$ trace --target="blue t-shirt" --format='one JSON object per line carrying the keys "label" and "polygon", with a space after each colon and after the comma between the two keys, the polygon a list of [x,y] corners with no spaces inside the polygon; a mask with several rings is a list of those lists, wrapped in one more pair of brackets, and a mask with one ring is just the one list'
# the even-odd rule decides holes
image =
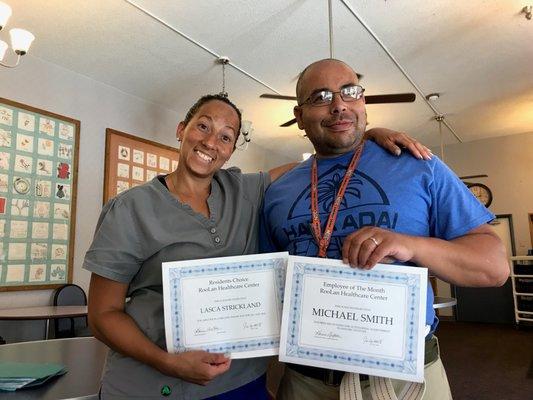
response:
{"label": "blue t-shirt", "polygon": [[[346,236],[364,226],[375,226],[405,234],[449,240],[456,238],[493,219],[494,215],[483,206],[449,168],[435,156],[430,161],[420,161],[406,154],[396,158],[371,141],[367,141],[357,168],[350,180],[339,211],[327,254],[328,258],[341,258],[342,244]],[[310,191],[312,159],[309,159],[273,182],[265,194],[260,235],[260,248],[262,252],[287,251],[293,255],[317,257],[318,249],[311,233]],[[335,197],[353,153],[351,152],[337,157],[318,160],[318,204],[323,230],[326,223]],[[433,291],[428,284],[426,324],[431,326],[433,332],[438,322],[433,307]]]}

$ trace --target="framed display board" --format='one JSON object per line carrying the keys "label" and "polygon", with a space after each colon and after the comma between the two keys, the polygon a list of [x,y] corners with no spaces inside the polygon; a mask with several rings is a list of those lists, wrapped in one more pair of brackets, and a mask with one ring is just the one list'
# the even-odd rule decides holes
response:
{"label": "framed display board", "polygon": [[0,98],[0,291],[55,288],[72,281],[75,224],[80,122],[76,120],[9,100]]}
{"label": "framed display board", "polygon": [[167,174],[175,170],[178,164],[179,149],[108,128],[106,132],[106,144],[103,200],[104,204],[112,198],[124,191],[148,181],[161,174]]}

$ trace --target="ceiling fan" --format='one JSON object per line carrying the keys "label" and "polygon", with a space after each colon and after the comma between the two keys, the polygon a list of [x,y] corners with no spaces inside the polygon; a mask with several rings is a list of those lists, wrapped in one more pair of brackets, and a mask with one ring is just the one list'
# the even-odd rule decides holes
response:
{"label": "ceiling fan", "polygon": [[[402,103],[411,102],[415,102],[416,96],[414,93],[398,93],[396,94],[370,95],[365,97],[366,104]],[[328,17],[330,58],[334,58],[333,53],[333,32],[332,9],[332,0],[328,0]],[[260,98],[297,101],[296,96],[291,96],[276,94],[270,94],[266,93],[260,95]],[[296,123],[296,119],[294,118],[280,125],[280,127],[288,127]],[[360,81],[364,76],[358,73],[357,72],[357,77]]]}
{"label": "ceiling fan", "polygon": [[[365,100],[366,104],[376,104],[393,103],[397,103],[414,102],[417,96],[413,93],[396,93],[398,94],[393,94],[373,95],[365,96]],[[266,93],[260,95],[260,98],[274,99],[281,100],[290,100],[295,101],[298,99],[294,96],[281,95],[271,94]],[[280,125],[280,127],[287,127],[292,125],[297,122],[295,118]]]}

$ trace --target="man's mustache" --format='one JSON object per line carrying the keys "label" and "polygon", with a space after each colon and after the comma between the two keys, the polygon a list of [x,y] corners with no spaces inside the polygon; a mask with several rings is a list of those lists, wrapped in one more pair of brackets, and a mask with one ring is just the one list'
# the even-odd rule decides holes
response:
{"label": "man's mustache", "polygon": [[359,120],[356,115],[349,115],[345,113],[343,113],[330,119],[324,121],[322,125],[328,127],[332,126],[339,123],[354,123],[355,126]]}

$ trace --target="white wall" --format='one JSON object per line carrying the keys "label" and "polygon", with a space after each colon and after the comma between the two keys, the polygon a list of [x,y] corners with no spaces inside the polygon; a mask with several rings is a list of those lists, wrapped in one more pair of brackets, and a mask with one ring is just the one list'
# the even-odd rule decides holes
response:
{"label": "white wall", "polygon": [[[478,182],[487,185],[493,193],[493,202],[488,209],[495,214],[512,214],[513,227],[517,255],[526,255],[528,249],[533,247],[530,237],[528,217],[528,213],[533,213],[533,132],[522,134],[488,139],[464,143],[460,143],[446,146],[444,150],[444,156],[446,164],[459,176],[465,176],[483,174],[487,174],[488,178],[469,179],[468,182]],[[440,296],[450,296],[450,285],[439,280],[438,285],[438,292]],[[452,309],[443,309],[439,315],[452,315]],[[432,149],[435,153],[440,155],[440,149]]]}
{"label": "white wall", "polygon": [[[161,142],[176,147],[175,128],[180,116],[175,112],[127,94],[109,86],[29,55],[24,58],[20,66],[12,70],[4,68],[0,68],[0,96],[5,98],[76,119],[81,121],[79,166],[78,173],[78,192],[74,257],[73,282],[81,286],[87,291],[90,274],[81,268],[84,255],[91,241],[95,225],[101,209],[103,185],[105,144],[105,128],[111,128]],[[245,172],[267,169],[280,163],[290,162],[286,158],[268,153],[252,143],[245,152],[236,151],[229,164],[238,166]],[[0,308],[8,308],[45,305],[51,304],[52,290],[37,290],[35,291],[7,292],[0,293]],[[10,323],[0,320],[0,335],[9,340],[16,337],[22,340],[36,338],[42,335],[42,329],[35,323]]]}
{"label": "white wall", "polygon": [[528,249],[533,247],[530,237],[528,221],[528,213],[533,213],[533,132],[517,135],[507,136],[445,146],[445,161],[458,176],[487,174],[488,178],[469,179],[469,182],[479,182],[488,186],[493,194],[493,201],[489,209],[495,214],[512,214],[517,255],[526,255]]}

